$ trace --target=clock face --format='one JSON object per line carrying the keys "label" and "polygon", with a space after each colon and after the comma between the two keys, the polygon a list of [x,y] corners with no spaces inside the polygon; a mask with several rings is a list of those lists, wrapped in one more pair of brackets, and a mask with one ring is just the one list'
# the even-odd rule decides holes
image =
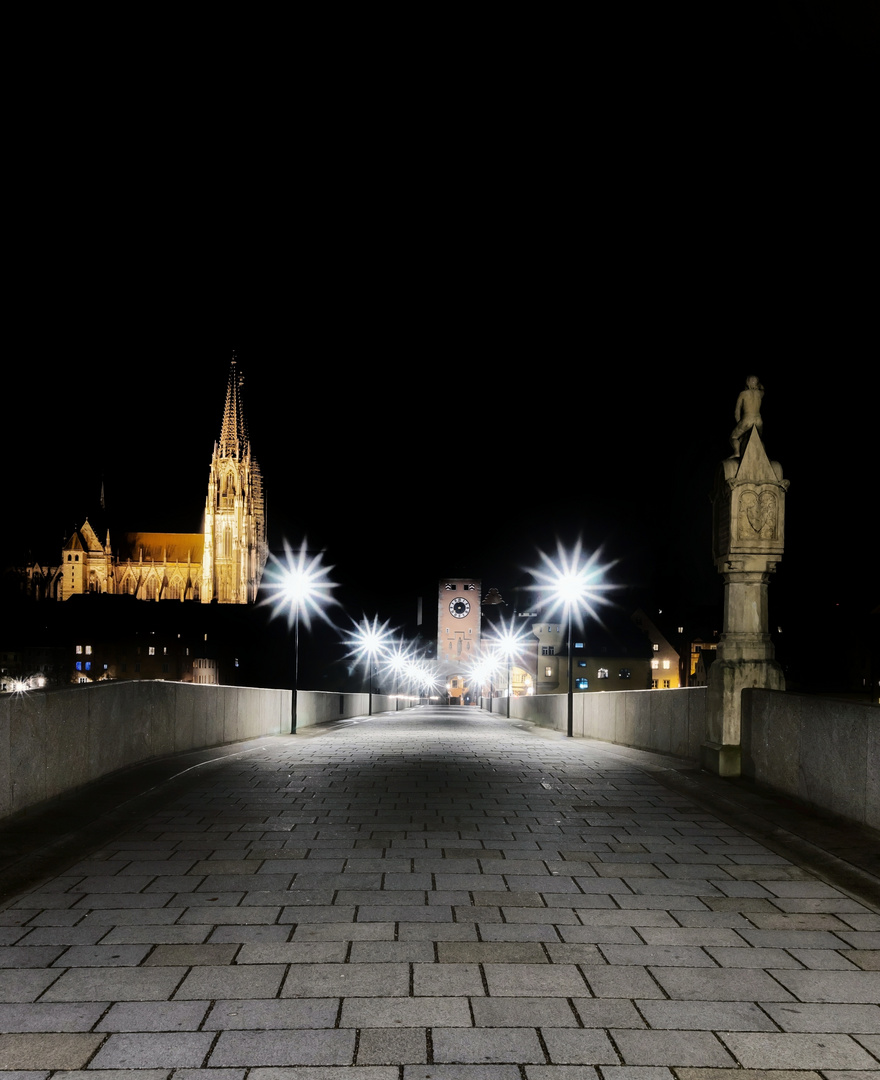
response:
{"label": "clock face", "polygon": [[449,608],[450,614],[454,617],[460,619],[466,617],[470,610],[470,605],[469,601],[463,598],[457,598],[449,603]]}

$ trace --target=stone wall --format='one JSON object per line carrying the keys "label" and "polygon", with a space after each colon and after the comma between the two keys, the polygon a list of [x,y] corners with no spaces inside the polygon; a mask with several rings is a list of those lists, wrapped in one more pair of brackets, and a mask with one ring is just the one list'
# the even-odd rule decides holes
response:
{"label": "stone wall", "polygon": [[[575,694],[573,700],[573,734],[577,737],[585,737],[692,759],[700,759],[700,747],[706,736],[706,687],[657,690]],[[567,728],[567,694],[512,698],[511,715],[563,733]],[[506,699],[496,699],[493,706],[495,712],[506,716]]]}
{"label": "stone wall", "polygon": [[[872,828],[880,829],[880,708],[782,691],[747,689],[742,692],[742,775],[763,787]],[[707,738],[707,688],[702,687],[653,691],[628,691],[573,696],[573,735],[700,761],[702,744]],[[567,694],[511,698],[510,715],[562,733],[567,730]],[[506,716],[506,698],[491,701],[493,714]]]}
{"label": "stone wall", "polygon": [[50,691],[0,696],[0,818],[75,789],[101,777],[149,759],[289,731],[290,723],[290,691],[152,681],[131,681]]}
{"label": "stone wall", "polygon": [[880,830],[880,710],[875,706],[772,690],[745,689],[742,695],[742,773],[756,783],[833,813]]}

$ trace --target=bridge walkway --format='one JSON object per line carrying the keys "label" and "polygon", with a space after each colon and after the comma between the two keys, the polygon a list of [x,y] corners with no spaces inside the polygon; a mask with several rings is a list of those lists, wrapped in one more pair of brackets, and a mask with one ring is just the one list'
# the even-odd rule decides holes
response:
{"label": "bridge walkway", "polygon": [[418,708],[153,763],[0,829],[0,1070],[31,1080],[127,1072],[162,1080],[220,1069],[224,1080],[720,1080],[850,1079],[880,1072],[880,896],[874,840],[696,771],[690,763],[590,741],[566,739],[474,709]]}

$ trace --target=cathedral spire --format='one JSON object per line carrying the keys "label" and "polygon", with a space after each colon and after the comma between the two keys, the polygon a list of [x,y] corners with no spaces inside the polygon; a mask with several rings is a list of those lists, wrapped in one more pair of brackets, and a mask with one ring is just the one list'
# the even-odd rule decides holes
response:
{"label": "cathedral spire", "polygon": [[233,351],[230,369],[219,446],[220,458],[230,457],[240,461],[249,454],[249,441],[243,411],[241,397],[241,387],[244,380],[237,367],[237,357]]}

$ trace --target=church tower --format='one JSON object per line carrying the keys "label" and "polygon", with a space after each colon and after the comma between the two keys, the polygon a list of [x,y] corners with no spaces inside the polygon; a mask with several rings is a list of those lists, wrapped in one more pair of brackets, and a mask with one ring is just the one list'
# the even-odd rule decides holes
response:
{"label": "church tower", "polygon": [[243,380],[233,354],[219,442],[215,444],[211,463],[206,503],[203,558],[200,598],[202,602],[243,603],[255,602],[267,555],[265,508],[260,468],[252,454],[242,407],[241,388]]}

